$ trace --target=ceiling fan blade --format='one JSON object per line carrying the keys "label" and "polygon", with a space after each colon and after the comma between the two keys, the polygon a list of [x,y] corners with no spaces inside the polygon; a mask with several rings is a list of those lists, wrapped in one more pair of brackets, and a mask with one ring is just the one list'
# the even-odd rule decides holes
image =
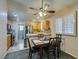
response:
{"label": "ceiling fan blade", "polygon": [[29,7],[29,9],[36,10],[37,12],[38,9],[31,7]]}
{"label": "ceiling fan blade", "polygon": [[56,12],[52,10],[50,10],[46,12],[50,13],[54,13]]}
{"label": "ceiling fan blade", "polygon": [[39,13],[36,13],[32,15],[37,15]]}

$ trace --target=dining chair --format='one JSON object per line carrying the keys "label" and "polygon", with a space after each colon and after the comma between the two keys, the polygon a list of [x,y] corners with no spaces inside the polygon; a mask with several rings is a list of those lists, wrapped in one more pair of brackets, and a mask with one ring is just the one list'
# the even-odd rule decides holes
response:
{"label": "dining chair", "polygon": [[62,34],[56,34],[56,38],[57,37],[60,42],[62,38]]}
{"label": "dining chair", "polygon": [[57,50],[56,48],[57,55],[58,59],[59,58],[61,53],[61,48],[60,48],[62,40],[61,41],[62,37],[62,34],[56,34],[57,44]]}
{"label": "dining chair", "polygon": [[56,45],[55,47],[56,43],[56,39],[54,38],[50,38],[49,41],[48,45],[44,47],[43,48],[43,52],[44,50],[46,54],[48,59],[51,59],[49,58],[50,54],[51,53],[52,53],[54,57],[54,59],[56,59]]}
{"label": "dining chair", "polygon": [[43,40],[44,38],[44,34],[38,34],[38,39]]}
{"label": "dining chair", "polygon": [[31,46],[31,44],[29,39],[28,37],[28,41],[29,49],[29,58],[32,59],[32,54],[38,52],[39,50],[40,49],[34,46]]}
{"label": "dining chair", "polygon": [[55,38],[51,38],[50,37],[49,42],[47,46],[43,48],[47,55],[48,59],[49,59],[50,53],[52,53],[54,58],[54,59],[59,58],[60,48],[60,43],[61,43],[58,37],[53,37]]}

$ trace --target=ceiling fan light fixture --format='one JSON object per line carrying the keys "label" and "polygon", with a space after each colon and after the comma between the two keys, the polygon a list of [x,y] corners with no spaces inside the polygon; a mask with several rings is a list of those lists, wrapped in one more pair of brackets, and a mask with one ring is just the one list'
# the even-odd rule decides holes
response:
{"label": "ceiling fan light fixture", "polygon": [[39,12],[40,17],[44,16],[43,15],[43,13],[41,12]]}
{"label": "ceiling fan light fixture", "polygon": [[48,14],[44,13],[44,17],[45,16]]}
{"label": "ceiling fan light fixture", "polygon": [[42,17],[48,15],[46,13],[40,12],[39,11],[39,16]]}

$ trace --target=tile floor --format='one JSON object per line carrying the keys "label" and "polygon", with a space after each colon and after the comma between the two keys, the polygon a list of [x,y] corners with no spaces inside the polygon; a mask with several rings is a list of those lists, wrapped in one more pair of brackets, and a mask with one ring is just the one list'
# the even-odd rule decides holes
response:
{"label": "tile floor", "polygon": [[9,48],[8,53],[14,52],[26,49],[28,49],[24,47],[24,40],[20,40],[19,42],[15,44],[11,47]]}
{"label": "tile floor", "polygon": [[[8,53],[4,59],[29,59],[28,56],[29,52],[28,54],[28,49],[24,49],[26,50],[21,50],[16,52]],[[59,59],[77,59],[75,58],[74,58],[67,54],[63,52],[62,51],[60,58],[56,58]],[[36,53],[34,54],[33,55],[32,59],[40,59],[38,54]],[[43,57],[43,59],[47,59],[47,55],[44,54]],[[54,59],[52,55],[50,53],[50,59]]]}
{"label": "tile floor", "polygon": [[[9,49],[8,52],[8,53],[4,59],[28,59],[28,53],[29,55],[28,50],[28,48],[25,48],[24,45],[24,41],[21,41],[17,44],[16,44]],[[77,59],[75,58],[74,58],[69,55],[65,53],[62,53],[60,58],[58,59]],[[33,59],[39,59],[39,58],[38,54],[34,55],[36,54],[33,54]],[[45,57],[44,55],[43,59],[47,59],[46,55]],[[53,57],[50,57],[50,59],[53,59]]]}

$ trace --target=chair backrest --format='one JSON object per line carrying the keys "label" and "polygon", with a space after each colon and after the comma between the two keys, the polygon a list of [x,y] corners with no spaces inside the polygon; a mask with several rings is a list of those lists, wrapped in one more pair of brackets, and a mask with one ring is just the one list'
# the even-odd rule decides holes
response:
{"label": "chair backrest", "polygon": [[38,34],[38,38],[39,37],[43,38],[44,36],[44,34]]}
{"label": "chair backrest", "polygon": [[55,38],[50,38],[49,42],[49,46],[52,47],[56,47],[60,46],[61,41],[60,41],[58,37],[53,37]]}
{"label": "chair backrest", "polygon": [[62,34],[56,34],[56,36],[57,40],[61,42],[62,36]]}
{"label": "chair backrest", "polygon": [[38,39],[43,40],[44,40],[44,34],[38,34]]}
{"label": "chair backrest", "polygon": [[49,41],[49,50],[53,50],[56,46],[56,38],[50,38]]}
{"label": "chair backrest", "polygon": [[62,34],[56,34],[56,37],[61,38],[62,38]]}
{"label": "chair backrest", "polygon": [[50,45],[54,46],[55,45],[57,40],[55,39],[57,38],[50,38],[49,43]]}

